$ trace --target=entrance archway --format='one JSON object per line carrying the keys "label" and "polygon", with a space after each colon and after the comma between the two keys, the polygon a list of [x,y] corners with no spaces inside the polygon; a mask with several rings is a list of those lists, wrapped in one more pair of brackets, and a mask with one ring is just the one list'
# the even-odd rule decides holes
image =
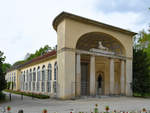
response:
{"label": "entrance archway", "polygon": [[[77,75],[76,78],[76,83],[78,86],[76,85],[76,92],[80,91],[80,92],[80,96],[91,95],[91,90],[93,90],[93,95],[105,95],[111,93],[106,89],[110,89],[110,81],[111,83],[110,76],[111,72],[110,71],[110,64],[109,56],[114,55],[122,56],[125,55],[125,50],[123,46],[120,42],[110,35],[103,33],[95,32],[91,32],[93,33],[88,33],[84,35],[81,37],[80,38],[77,43],[76,46],[77,51],[82,52],[78,55],[80,55],[80,59],[81,71],[81,77],[80,81]],[[114,75],[113,79],[115,80],[117,80],[113,82],[120,83],[120,78],[121,74],[119,73],[114,73]],[[114,60],[114,67],[116,67],[116,64],[121,63],[117,60]],[[92,57],[94,53],[94,60],[91,62],[91,55]],[[94,61],[94,67],[95,68],[91,69],[93,67],[91,63]],[[120,87],[115,84],[114,88],[115,87]],[[121,68],[115,68],[117,70]],[[120,88],[116,89],[114,90],[120,90],[118,89]],[[93,71],[94,73],[90,72]],[[94,89],[90,88],[93,87]],[[94,86],[91,85],[94,84]],[[79,87],[80,89],[80,90],[78,89]],[[89,52],[90,54],[87,53]],[[100,53],[101,55],[98,54]],[[75,74],[78,75],[80,74]],[[79,86],[80,83],[80,88]],[[119,85],[121,84],[116,84]],[[121,91],[116,91],[119,92]],[[78,93],[75,94],[77,94],[79,95]]]}

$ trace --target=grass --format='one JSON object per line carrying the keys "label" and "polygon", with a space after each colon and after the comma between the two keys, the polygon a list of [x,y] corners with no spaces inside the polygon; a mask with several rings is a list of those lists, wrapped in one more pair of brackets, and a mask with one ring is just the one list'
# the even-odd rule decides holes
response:
{"label": "grass", "polygon": [[133,96],[136,97],[146,98],[150,98],[150,93],[146,93],[142,95],[143,94],[137,93],[133,93]]}
{"label": "grass", "polygon": [[35,93],[27,92],[15,91],[6,89],[3,91],[8,92],[21,95],[28,96],[40,99],[46,99],[50,98],[50,96],[39,93]]}

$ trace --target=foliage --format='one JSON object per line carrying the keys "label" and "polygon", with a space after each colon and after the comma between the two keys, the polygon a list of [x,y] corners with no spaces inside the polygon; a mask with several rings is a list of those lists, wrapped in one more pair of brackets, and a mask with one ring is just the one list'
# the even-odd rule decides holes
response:
{"label": "foliage", "polygon": [[15,66],[25,63],[24,62],[26,61],[23,60],[19,60],[21,61],[17,61],[12,65]]}
{"label": "foliage", "polygon": [[16,66],[24,63],[28,61],[32,60],[32,59],[42,55],[46,53],[50,50],[52,50],[52,48],[48,45],[43,46],[45,47],[41,47],[38,51],[37,49],[35,53],[30,53],[32,54],[27,53],[28,55],[28,57],[23,60],[18,61],[13,64],[13,66]]}
{"label": "foliage", "polygon": [[5,91],[8,92],[12,93],[17,94],[28,96],[41,99],[46,99],[50,98],[50,96],[39,93],[35,93],[27,92],[15,91],[6,89]]}
{"label": "foliage", "polygon": [[150,64],[150,60],[146,52],[142,49],[138,49],[134,48],[133,53],[133,84],[132,82],[133,92],[136,93],[141,94],[141,96],[144,96],[144,94],[149,93],[150,93],[150,68],[149,70]]}
{"label": "foliage", "polygon": [[[144,53],[145,51],[150,59],[150,30],[147,31],[149,32],[147,32],[143,30],[143,31],[140,32],[137,36],[138,40],[138,44],[135,46],[144,50]],[[149,29],[150,29],[150,28],[149,27]]]}
{"label": "foliage", "polygon": [[0,100],[5,100],[6,95],[1,92],[0,93]]}
{"label": "foliage", "polygon": [[5,57],[3,57],[3,52],[0,51],[0,92],[6,88],[6,85],[5,74],[2,68],[4,60],[5,60]]}
{"label": "foliage", "polygon": [[4,73],[6,74],[7,70],[11,68],[11,64],[7,63],[3,63],[2,68]]}
{"label": "foliage", "polygon": [[11,85],[11,82],[7,82],[7,89],[10,89]]}
{"label": "foliage", "polygon": [[42,46],[39,50],[35,50],[37,51],[33,54],[29,54],[31,55],[25,60],[28,61],[38,56],[40,56],[46,53],[47,53],[48,50],[52,50],[52,48],[47,45],[45,45],[42,49]]}

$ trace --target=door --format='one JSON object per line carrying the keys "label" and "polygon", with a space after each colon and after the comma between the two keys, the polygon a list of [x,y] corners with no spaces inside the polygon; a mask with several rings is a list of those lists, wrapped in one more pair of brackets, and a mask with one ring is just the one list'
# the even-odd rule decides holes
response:
{"label": "door", "polygon": [[88,63],[81,63],[81,95],[84,96],[88,95]]}

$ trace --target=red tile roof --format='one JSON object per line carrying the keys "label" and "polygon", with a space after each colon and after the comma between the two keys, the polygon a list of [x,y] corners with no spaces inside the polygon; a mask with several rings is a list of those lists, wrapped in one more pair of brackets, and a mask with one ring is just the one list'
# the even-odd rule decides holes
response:
{"label": "red tile roof", "polygon": [[56,55],[57,51],[56,53],[56,50],[53,50],[41,56],[39,56],[27,62],[25,62],[25,63],[20,65],[19,68],[21,68],[27,65],[32,64],[32,63],[37,62],[44,59],[54,55]]}

